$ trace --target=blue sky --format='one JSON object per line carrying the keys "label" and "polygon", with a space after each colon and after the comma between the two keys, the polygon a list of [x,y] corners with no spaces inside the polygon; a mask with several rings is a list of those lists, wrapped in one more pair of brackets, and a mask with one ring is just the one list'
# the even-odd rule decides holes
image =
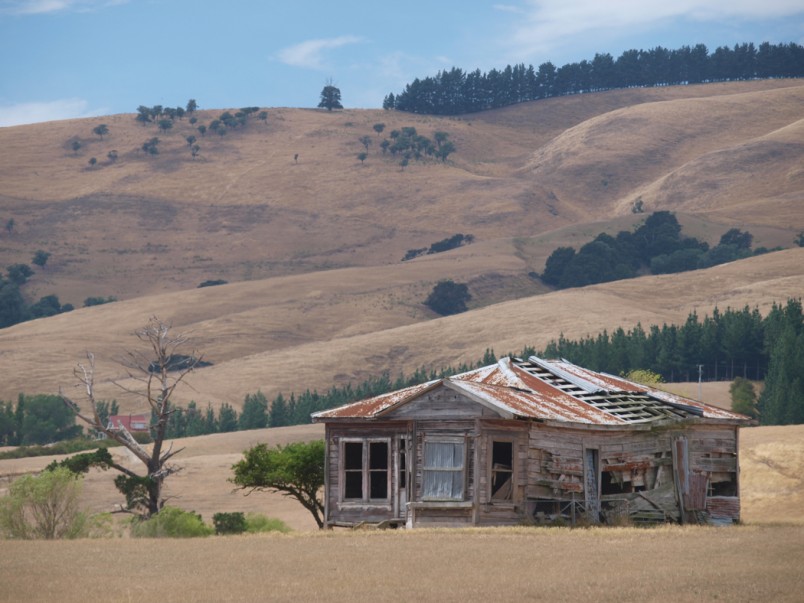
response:
{"label": "blue sky", "polygon": [[379,108],[386,93],[399,91],[415,77],[424,77],[453,66],[484,70],[516,63],[537,65],[548,60],[557,65],[592,58],[597,51],[617,55],[628,48],[676,47],[704,42],[709,48],[743,42],[804,42],[804,2],[800,0],[505,0],[501,1],[457,0],[388,2],[345,0],[317,0],[204,2],[197,0],[0,0],[0,126],[77,117],[134,112],[139,105],[183,106],[193,97],[201,108],[278,107],[315,107],[324,84],[330,79],[340,88],[346,108]]}

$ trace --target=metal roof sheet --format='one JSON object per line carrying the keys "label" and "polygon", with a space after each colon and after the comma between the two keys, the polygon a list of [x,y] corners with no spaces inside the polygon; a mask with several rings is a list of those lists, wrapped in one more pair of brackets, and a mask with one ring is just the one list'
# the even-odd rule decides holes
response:
{"label": "metal roof sheet", "polygon": [[664,420],[682,420],[689,417],[749,422],[747,417],[607,374],[594,372],[564,360],[552,361],[532,357],[527,360],[503,358],[498,363],[449,377],[406,388],[329,410],[313,414],[313,421],[348,419],[373,420],[441,385],[445,385],[463,393],[469,398],[499,411],[502,416],[562,422],[612,426],[654,422]]}

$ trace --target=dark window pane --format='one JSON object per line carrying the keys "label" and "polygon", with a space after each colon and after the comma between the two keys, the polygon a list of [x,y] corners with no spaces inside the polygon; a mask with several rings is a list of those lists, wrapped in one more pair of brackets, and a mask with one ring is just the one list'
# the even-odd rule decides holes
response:
{"label": "dark window pane", "polygon": [[388,469],[388,442],[370,442],[369,447],[369,457],[370,469],[374,470],[377,469]]}
{"label": "dark window pane", "polygon": [[346,442],[344,445],[344,468],[347,470],[362,470],[363,460],[362,456],[363,448],[362,442]]}
{"label": "dark window pane", "polygon": [[362,471],[350,471],[345,473],[345,482],[344,499],[362,499]]}
{"label": "dark window pane", "polygon": [[387,471],[370,471],[370,499],[388,499],[387,480]]}

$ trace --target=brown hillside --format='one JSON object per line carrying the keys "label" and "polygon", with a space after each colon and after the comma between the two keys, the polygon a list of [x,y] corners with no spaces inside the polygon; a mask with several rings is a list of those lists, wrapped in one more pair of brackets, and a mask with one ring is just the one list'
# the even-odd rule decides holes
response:
{"label": "brown hillside", "polygon": [[[78,306],[89,296],[116,296],[123,301],[0,329],[0,400],[72,385],[71,370],[89,348],[98,356],[99,393],[120,399],[126,410],[137,410],[109,381],[123,376],[113,360],[135,341],[130,333],[155,314],[195,334],[197,346],[214,365],[195,374],[180,400],[241,405],[244,394],[261,389],[267,394],[325,388],[370,375],[477,360],[488,346],[501,353],[542,345],[562,333],[573,338],[607,328],[683,320],[689,311],[750,304],[766,308],[804,290],[801,249],[792,249],[697,273],[641,279],[549,294],[528,272],[540,272],[549,253],[558,245],[580,245],[602,231],[630,229],[645,216],[631,214],[630,202],[641,194],[647,209],[675,209],[687,233],[713,243],[734,223],[754,233],[756,246],[789,246],[803,226],[800,135],[804,89],[800,81],[767,81],[621,91],[546,100],[459,118],[440,118],[379,111],[270,110],[267,125],[256,121],[227,135],[198,137],[202,154],[193,161],[184,138],[195,131],[184,118],[166,135],[125,115],[0,129],[0,220],[15,219],[13,232],[0,231],[1,265],[29,261],[36,248],[53,253],[23,290],[32,299],[52,293]],[[384,121],[386,131],[411,125],[430,137],[438,130],[447,131],[458,147],[447,163],[412,163],[403,172],[396,159],[382,156],[372,124]],[[468,314],[437,320],[421,303],[435,283],[445,277],[468,283],[473,297]],[[475,234],[477,242],[450,252],[399,262],[407,249],[423,247],[457,232]],[[161,138],[159,156],[146,156],[139,146],[153,135]],[[367,133],[373,140],[365,166],[355,158]],[[214,278],[230,280],[230,285],[197,289],[197,283]],[[90,133],[97,123],[107,123],[110,133],[102,140]],[[202,124],[219,115],[219,111],[200,112]],[[111,149],[119,151],[116,163],[105,159]],[[76,154],[70,147],[76,138],[84,144]]]}
{"label": "brown hillside", "polygon": [[[5,262],[28,262],[36,248],[52,252],[51,260],[29,287],[29,295],[55,294],[79,306],[87,296],[115,296],[122,299],[190,288],[207,279],[220,278],[233,282],[350,266],[385,265],[399,261],[407,249],[421,247],[460,231],[486,241],[551,233],[557,229],[576,237],[584,222],[631,218],[630,203],[641,195],[648,210],[670,209],[708,220],[714,241],[731,224],[774,227],[770,237],[757,237],[756,244],[789,246],[802,225],[800,123],[804,88],[800,81],[769,81],[617,91],[540,101],[459,118],[442,118],[381,111],[353,110],[333,113],[298,109],[270,109],[267,125],[255,121],[222,137],[209,133],[203,137],[184,118],[168,134],[136,123],[130,114],[0,129],[0,218],[16,220],[14,233],[0,232],[0,251]],[[404,171],[378,148],[383,137],[406,125],[430,137],[438,130],[447,131],[458,148],[447,164],[414,162]],[[373,140],[365,166],[356,159],[360,136],[369,134]],[[154,135],[161,139],[159,156],[147,156],[139,147]],[[193,161],[184,138],[192,133],[198,136],[201,154]],[[99,122],[110,126],[103,141],[91,132]],[[199,112],[199,122],[208,124],[220,111]],[[385,122],[384,136],[374,135],[373,123]],[[105,157],[114,148],[120,156],[114,164]],[[83,145],[77,153],[70,149],[74,139]],[[87,162],[91,156],[100,162],[92,169]]]}

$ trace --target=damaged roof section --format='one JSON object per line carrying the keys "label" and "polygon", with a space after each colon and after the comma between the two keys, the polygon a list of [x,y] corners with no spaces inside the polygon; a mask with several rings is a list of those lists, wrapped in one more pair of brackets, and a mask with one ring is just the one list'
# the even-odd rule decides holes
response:
{"label": "damaged roof section", "polygon": [[502,358],[498,363],[446,378],[402,389],[313,415],[313,421],[348,419],[376,420],[429,391],[443,385],[461,393],[478,403],[495,410],[504,417],[596,425],[620,426],[679,421],[698,418],[748,424],[748,417],[604,373],[598,373],[575,365],[565,360],[551,361],[532,356],[528,359]]}

